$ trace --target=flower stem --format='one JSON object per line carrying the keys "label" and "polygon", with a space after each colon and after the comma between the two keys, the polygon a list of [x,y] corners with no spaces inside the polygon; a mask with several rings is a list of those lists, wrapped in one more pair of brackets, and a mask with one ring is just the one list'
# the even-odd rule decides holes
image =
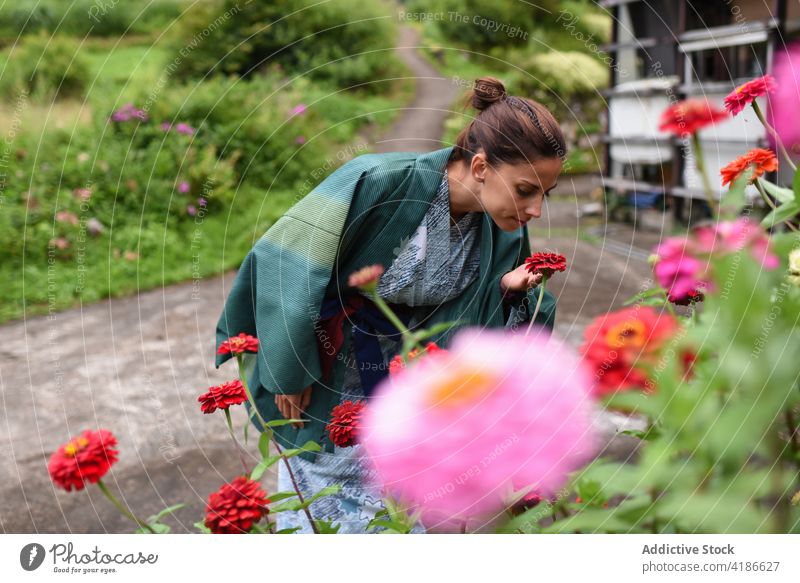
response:
{"label": "flower stem", "polygon": [[243,449],[241,445],[235,436],[233,428],[232,421],[230,413],[229,408],[225,408],[224,411],[226,419],[226,424],[228,428],[230,436],[234,442],[236,448],[238,453],[246,475],[250,475],[251,471],[248,467],[243,455]]}
{"label": "flower stem", "polygon": [[241,353],[236,355],[238,369],[241,382],[252,408],[263,427],[266,428],[266,422],[261,415],[251,394],[245,372]]}
{"label": "flower stem", "polygon": [[[272,441],[275,446],[277,451],[284,463],[295,491],[301,504],[305,504],[305,500],[299,487],[288,460],[285,456],[281,447],[277,440],[273,437]],[[309,521],[312,529],[315,534],[320,534],[318,529],[311,514],[308,506],[304,506],[303,510]]]}
{"label": "flower stem", "polygon": [[760,107],[754,99],[751,103],[753,109],[757,117],[762,124],[773,137],[775,140],[781,153],[791,168],[795,171],[798,169],[792,160],[781,139],[777,132],[766,120]]}
{"label": "flower stem", "polygon": [[544,274],[540,285],[539,296],[533,313],[530,320],[529,325],[525,334],[527,336],[530,332],[532,328],[540,309],[543,299],[545,288],[547,281],[548,277]]}
{"label": "flower stem", "polygon": [[[296,493],[301,504],[305,502],[304,498],[300,490],[288,460],[284,455],[281,446],[274,437],[274,432],[270,429],[258,410],[249,389],[243,365],[241,353],[236,355],[239,371],[239,376],[249,401],[262,427],[262,432],[266,431],[270,431],[272,435],[272,441],[285,465]],[[310,522],[312,530],[316,534],[320,534],[308,507],[304,507],[304,511]]]}
{"label": "flower stem", "polygon": [[692,140],[694,148],[697,168],[701,176],[704,188],[705,197],[713,216],[716,218],[718,211],[718,204],[714,196],[714,191],[706,172],[705,161],[700,142],[698,133],[696,132],[692,134]]}
{"label": "flower stem", "polygon": [[121,502],[114,496],[103,482],[102,479],[98,479],[97,485],[104,494],[121,513],[136,523],[137,525],[153,534],[157,533],[150,525],[136,517],[133,513],[123,506]]}

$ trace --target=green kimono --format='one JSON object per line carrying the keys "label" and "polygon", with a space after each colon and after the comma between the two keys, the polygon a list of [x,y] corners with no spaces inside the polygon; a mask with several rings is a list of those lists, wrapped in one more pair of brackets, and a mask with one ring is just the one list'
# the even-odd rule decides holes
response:
{"label": "green kimono", "polygon": [[[265,420],[282,419],[273,399],[276,394],[296,394],[313,384],[311,401],[305,412],[309,420],[300,429],[287,425],[276,428],[276,438],[287,447],[298,447],[310,440],[320,443],[325,451],[334,451],[324,429],[336,404],[345,370],[347,339],[336,356],[331,383],[322,383],[316,325],[323,299],[341,297],[350,274],[363,266],[380,263],[388,270],[402,241],[412,236],[424,217],[435,194],[453,147],[449,147],[426,153],[409,152],[359,155],[338,168],[271,226],[244,259],[216,327],[216,345],[241,332],[260,338],[259,354],[245,354],[245,371],[257,408]],[[460,324],[440,333],[431,339],[444,349],[459,326],[504,327],[512,309],[520,310],[528,322],[539,290],[528,290],[528,297],[511,304],[502,298],[499,281],[504,274],[522,264],[530,252],[527,227],[504,233],[485,212],[481,228],[480,275],[458,296],[438,306],[434,315],[426,320],[426,327],[438,322],[460,320]],[[536,322],[553,329],[555,315],[555,299],[547,290]],[[216,355],[217,368],[232,356]],[[348,340],[351,324],[345,318],[343,331]],[[301,456],[312,461],[316,454],[305,451]]]}

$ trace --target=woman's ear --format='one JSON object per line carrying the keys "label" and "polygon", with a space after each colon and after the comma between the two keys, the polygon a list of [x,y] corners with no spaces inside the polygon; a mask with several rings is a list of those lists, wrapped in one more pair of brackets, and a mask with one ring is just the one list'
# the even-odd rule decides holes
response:
{"label": "woman's ear", "polygon": [[483,183],[486,177],[485,175],[488,169],[485,153],[479,152],[474,155],[471,162],[471,172],[474,179],[479,182]]}

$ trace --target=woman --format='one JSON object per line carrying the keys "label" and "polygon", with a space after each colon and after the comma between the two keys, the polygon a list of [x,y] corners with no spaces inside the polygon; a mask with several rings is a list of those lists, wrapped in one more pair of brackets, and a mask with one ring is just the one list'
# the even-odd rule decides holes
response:
{"label": "woman", "polygon": [[[454,146],[422,154],[408,152],[357,156],[332,173],[270,228],[244,259],[217,326],[217,344],[242,331],[260,338],[260,353],[245,358],[245,369],[256,405],[264,419],[292,418],[304,421],[276,428],[275,437],[283,447],[299,447],[310,440],[322,444],[322,450],[290,458],[291,474],[281,462],[278,469],[279,491],[293,490],[293,480],[307,496],[330,484],[341,484],[340,494],[320,498],[309,506],[313,517],[339,523],[341,532],[365,532],[366,524],[382,506],[361,459],[361,446],[341,448],[331,443],[325,432],[333,408],[344,401],[366,400],[374,386],[387,374],[388,363],[401,347],[399,333],[380,314],[366,294],[347,285],[349,275],[364,266],[378,264],[386,268],[376,289],[410,328],[432,326],[438,322],[459,322],[431,338],[443,349],[458,327],[472,325],[515,329],[529,321],[538,277],[528,273],[523,262],[530,254],[526,222],[540,216],[544,198],[556,184],[566,151],[562,133],[554,117],[539,102],[508,96],[502,83],[493,77],[479,78],[466,100],[479,112],[458,137]],[[304,513],[278,513],[278,527],[310,532],[310,525]],[[555,315],[555,299],[547,292],[536,321],[552,329]],[[217,355],[217,368],[231,355]]]}

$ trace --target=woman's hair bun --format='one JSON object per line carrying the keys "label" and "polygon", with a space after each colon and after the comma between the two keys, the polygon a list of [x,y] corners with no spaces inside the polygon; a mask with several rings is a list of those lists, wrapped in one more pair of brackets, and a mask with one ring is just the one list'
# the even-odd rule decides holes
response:
{"label": "woman's hair bun", "polygon": [[476,109],[480,111],[484,110],[494,103],[503,99],[507,95],[506,90],[502,82],[494,77],[486,76],[475,80],[474,86],[469,96],[470,104]]}

